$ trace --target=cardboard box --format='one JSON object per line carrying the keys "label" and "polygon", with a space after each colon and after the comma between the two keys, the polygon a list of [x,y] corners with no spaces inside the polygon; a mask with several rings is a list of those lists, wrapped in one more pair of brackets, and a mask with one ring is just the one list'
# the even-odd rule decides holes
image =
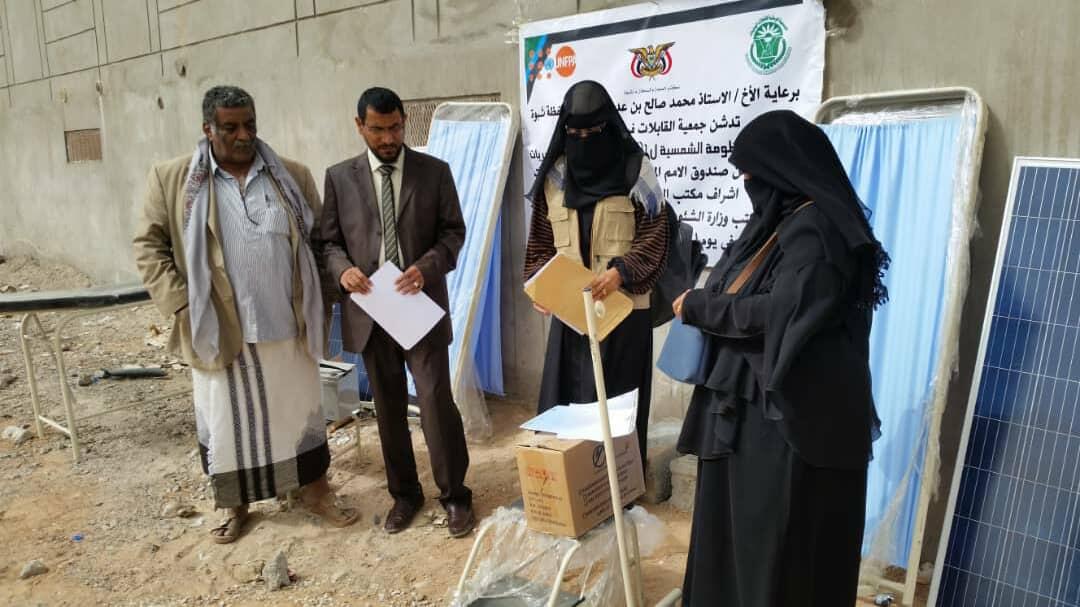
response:
{"label": "cardboard box", "polygon": [[[611,500],[603,443],[583,440],[563,440],[544,435],[537,435],[527,443],[516,445],[516,456],[527,524],[530,529],[555,535],[579,537],[611,516]],[[627,505],[644,493],[644,481],[636,432],[626,436],[615,438],[616,463],[623,505]]]}

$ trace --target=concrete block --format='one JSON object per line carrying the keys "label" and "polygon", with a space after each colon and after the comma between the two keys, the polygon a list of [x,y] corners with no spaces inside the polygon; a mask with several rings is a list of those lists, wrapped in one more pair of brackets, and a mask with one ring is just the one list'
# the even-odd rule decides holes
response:
{"label": "concrete block", "polygon": [[34,2],[7,2],[6,7],[6,31],[9,36],[7,51],[11,54],[13,70],[13,82],[18,83],[39,78],[44,75],[44,67],[41,53],[39,27],[37,22],[38,14]]}
{"label": "concrete block", "polygon": [[670,464],[678,455],[676,451],[676,444],[681,428],[681,421],[672,420],[651,424],[649,429],[647,451],[647,458],[645,474],[646,490],[641,500],[650,504],[657,504],[665,501],[670,498],[672,489]]}
{"label": "concrete block", "polygon": [[103,0],[93,0],[97,3],[97,7],[93,12],[92,18],[93,22],[93,27],[97,43],[97,53],[96,62],[98,66],[105,65],[108,61],[105,36],[105,16],[100,8]]}
{"label": "concrete block", "polygon": [[439,39],[440,17],[439,0],[414,0],[413,6],[414,42],[433,42]]}
{"label": "concrete block", "polygon": [[295,0],[295,8],[297,17],[302,18],[312,16],[315,11],[312,0]]}
{"label": "concrete block", "polygon": [[[16,84],[11,87],[13,109],[42,113],[48,111],[52,100],[49,80],[38,80],[37,81],[25,84]],[[18,133],[28,133],[26,122],[16,122]],[[63,127],[58,114],[48,117],[54,120],[56,125]],[[13,137],[10,141],[14,141]]]}
{"label": "concrete block", "polygon": [[[407,44],[385,44],[389,40],[408,41],[412,39],[412,13],[394,3],[365,6],[324,17],[319,17],[301,22],[299,31],[301,56],[328,60],[345,65],[357,63],[356,69],[361,70],[366,67],[372,71],[368,86],[372,84],[371,80],[383,81],[392,74],[391,87],[404,97],[408,98],[397,81],[408,74],[408,69],[397,62],[400,54],[409,50]],[[357,92],[350,92],[350,97],[356,97],[365,87],[358,87]]]}
{"label": "concrete block", "polygon": [[156,51],[161,50],[161,35],[160,22],[158,18],[158,10],[153,9],[153,0],[147,0],[148,24],[150,32],[150,51]]}
{"label": "concrete block", "polygon": [[157,0],[157,7],[158,11],[164,13],[176,9],[179,5],[187,3],[190,0]]}
{"label": "concrete block", "polygon": [[6,86],[8,82],[9,65],[8,58],[9,53],[8,48],[9,42],[5,37],[3,25],[0,23],[0,69],[0,86]]}
{"label": "concrete block", "polygon": [[151,23],[147,12],[148,8],[145,3],[134,3],[129,0],[102,0],[102,10],[104,14],[104,42],[108,52],[107,61],[118,61],[151,52]]}
{"label": "concrete block", "polygon": [[95,30],[88,30],[83,33],[54,42],[47,45],[47,53],[48,65],[51,74],[64,74],[97,66],[98,48]]}
{"label": "concrete block", "polygon": [[170,10],[163,8],[160,17],[162,48],[169,49],[239,32],[281,23],[292,23],[295,15],[295,5],[293,0],[263,0],[258,3],[258,10],[252,10],[252,5],[245,2],[198,2],[191,4],[178,4]]}
{"label": "concrete block", "polygon": [[[165,67],[165,77],[170,84],[175,83],[181,88],[191,87],[198,101],[188,107],[198,107],[203,93],[213,85],[228,83],[240,85],[254,95],[261,123],[263,104],[273,94],[285,96],[286,85],[274,79],[283,75],[292,74],[291,69],[295,67],[296,45],[292,23],[267,29],[218,39],[162,53]],[[229,67],[224,69],[221,65],[221,57],[229,57]],[[272,74],[268,66],[274,66]]]}
{"label": "concrete block", "polygon": [[62,107],[64,130],[74,130],[96,128],[101,128],[101,115],[98,92],[96,88],[98,75],[96,70],[86,70],[59,77],[54,77],[52,81],[53,97]]}
{"label": "concrete block", "polygon": [[491,38],[502,39],[510,28],[517,13],[516,3],[506,2],[483,3],[477,2],[458,2],[454,3],[440,2],[438,16],[438,31],[441,40],[455,42],[467,39]]}
{"label": "concrete block", "polygon": [[[383,0],[316,0],[314,8],[316,14],[321,14],[338,11],[375,4],[383,3]],[[399,6],[396,10],[405,10],[405,7]],[[404,3],[398,2],[399,5]]]}
{"label": "concrete block", "polygon": [[51,10],[46,10],[43,14],[43,19],[46,41],[50,43],[61,38],[67,37],[94,27],[93,9],[91,0],[75,0],[71,2],[62,4]]}
{"label": "concrete block", "polygon": [[3,38],[2,28],[0,28],[0,87],[5,87],[12,82],[9,77],[10,71],[10,64],[8,55],[9,51],[7,49],[8,41]]}
{"label": "concrete block", "polygon": [[697,477],[697,457],[692,455],[686,455],[673,460],[670,465],[671,474],[672,492],[670,500],[671,505],[682,512],[692,512],[694,503]]}

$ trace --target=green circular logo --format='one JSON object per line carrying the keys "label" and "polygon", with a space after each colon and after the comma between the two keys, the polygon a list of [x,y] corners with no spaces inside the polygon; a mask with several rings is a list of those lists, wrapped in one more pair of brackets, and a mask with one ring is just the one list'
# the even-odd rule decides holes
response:
{"label": "green circular logo", "polygon": [[761,18],[751,31],[751,45],[746,57],[751,69],[760,74],[770,74],[780,69],[787,61],[792,50],[785,37],[788,28],[780,18],[770,17]]}

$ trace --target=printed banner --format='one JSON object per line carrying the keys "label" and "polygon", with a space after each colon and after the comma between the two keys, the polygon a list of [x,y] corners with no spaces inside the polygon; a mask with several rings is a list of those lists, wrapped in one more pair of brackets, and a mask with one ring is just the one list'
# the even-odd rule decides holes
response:
{"label": "printed banner", "polygon": [[824,7],[815,0],[741,0],[722,2],[712,1],[651,3],[531,23],[522,25],[520,50],[522,127],[525,150],[525,191],[529,191],[552,134],[564,94],[571,85],[582,80],[596,80],[608,89],[632,133],[650,157],[668,201],[683,220],[691,224],[713,263],[738,234],[752,211],[738,172],[728,161],[734,140],[742,125],[763,112],[790,108],[811,120],[821,100],[825,46]]}

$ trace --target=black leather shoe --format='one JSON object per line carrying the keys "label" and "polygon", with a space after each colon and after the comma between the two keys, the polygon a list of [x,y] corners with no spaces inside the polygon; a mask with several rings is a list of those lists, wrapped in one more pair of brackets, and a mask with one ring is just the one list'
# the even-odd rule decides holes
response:
{"label": "black leather shoe", "polygon": [[445,506],[448,516],[448,528],[450,536],[456,538],[462,537],[469,534],[475,526],[476,520],[472,509],[471,504],[462,504],[450,503]]}
{"label": "black leather shoe", "polygon": [[398,533],[408,528],[413,519],[419,510],[423,503],[423,498],[419,498],[418,500],[412,501],[404,499],[395,499],[394,503],[387,515],[384,525],[385,531],[391,534]]}

